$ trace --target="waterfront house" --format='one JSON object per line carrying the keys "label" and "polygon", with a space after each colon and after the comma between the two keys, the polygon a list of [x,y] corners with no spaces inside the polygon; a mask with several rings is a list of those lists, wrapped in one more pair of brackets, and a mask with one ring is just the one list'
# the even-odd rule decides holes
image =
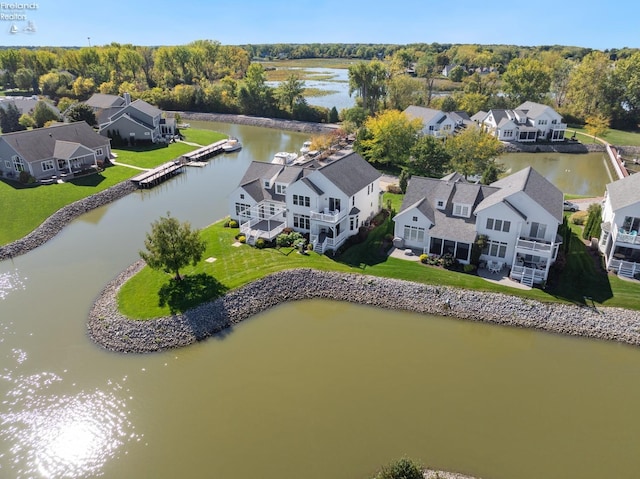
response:
{"label": "waterfront house", "polygon": [[0,136],[0,173],[5,177],[18,180],[21,172],[25,171],[37,180],[49,180],[53,178],[64,178],[97,170],[99,164],[111,158],[110,140],[96,133],[85,121],[72,123],[58,124],[45,128],[41,128],[5,134]]}
{"label": "waterfront house", "polygon": [[30,96],[6,96],[0,97],[0,108],[6,109],[10,103],[16,107],[20,114],[33,114],[35,108],[38,102],[42,101],[46,107],[50,109],[57,117],[60,117],[61,113],[58,108],[47,101],[41,100],[37,95]]}
{"label": "waterfront house", "polygon": [[523,103],[515,109],[493,109],[481,116],[473,115],[475,119],[500,140],[510,142],[535,142],[539,140],[545,140],[554,142],[563,141],[567,125],[562,122],[562,117],[550,106],[528,101]]}
{"label": "waterfront house", "polygon": [[599,247],[604,256],[607,269],[617,272],[619,276],[634,277],[640,273],[640,174],[632,174],[632,175],[607,184],[602,211],[602,231],[599,240]]}
{"label": "waterfront house", "polygon": [[561,239],[556,232],[562,221],[563,209],[563,193],[532,168],[529,167],[488,185],[484,185],[467,182],[462,175],[455,173],[440,179],[415,176],[410,179],[402,207],[394,219],[395,244],[402,247],[415,249],[430,255],[442,256],[448,254],[463,264],[471,263],[473,245],[483,239],[480,261],[499,270],[508,271],[512,278],[528,285],[546,281],[551,264],[555,261]]}
{"label": "waterfront house", "polygon": [[101,135],[113,138],[117,136],[125,142],[147,142],[156,143],[160,141],[165,141],[175,135],[175,119],[165,119],[161,110],[141,99],[131,101],[130,93],[124,93],[122,97],[114,95],[100,94],[95,94],[86,102],[94,111],[98,125],[98,131]]}
{"label": "waterfront house", "polygon": [[381,209],[380,173],[358,154],[349,150],[343,150],[329,156],[312,159],[305,158],[288,165],[254,161],[249,166],[238,186],[229,196],[230,217],[239,220],[241,233],[245,235],[249,244],[253,244],[259,238],[274,240],[286,227],[308,235],[310,242],[318,253],[339,248],[349,237],[358,233],[359,227],[368,223]]}
{"label": "waterfront house", "polygon": [[452,134],[459,128],[463,127],[470,123],[468,115],[464,112],[445,112],[435,109],[417,106],[412,105],[406,108],[403,113],[410,119],[419,119],[422,123],[422,134],[433,136],[437,138],[442,138]]}

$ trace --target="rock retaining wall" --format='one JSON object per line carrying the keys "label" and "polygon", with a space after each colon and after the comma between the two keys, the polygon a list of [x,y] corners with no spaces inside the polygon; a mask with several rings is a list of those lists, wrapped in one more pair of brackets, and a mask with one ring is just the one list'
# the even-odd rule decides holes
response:
{"label": "rock retaining wall", "polygon": [[179,114],[183,120],[204,121],[221,122],[271,128],[309,133],[322,133],[331,131],[340,128],[336,125],[330,124],[316,123],[282,119],[256,117],[241,115],[214,113],[182,112],[172,112]]}
{"label": "rock retaining wall", "polygon": [[518,152],[531,153],[544,152],[573,153],[605,152],[605,145],[599,143],[589,144],[591,143],[568,142],[549,144],[525,143],[513,143],[504,143],[504,152]]}
{"label": "rock retaining wall", "polygon": [[[131,181],[124,181],[112,187],[77,201],[62,208],[49,217],[39,226],[33,231],[26,236],[4,246],[0,247],[0,261],[13,257],[24,254],[43,244],[61,231],[64,226],[79,216],[87,212],[121,198],[136,190],[136,186]],[[45,188],[55,188],[55,186],[42,186]]]}
{"label": "rock retaining wall", "polygon": [[640,346],[640,312],[615,308],[593,308],[562,304],[538,302],[504,294],[465,290],[362,275],[319,271],[308,269],[289,270],[273,274],[231,292],[222,297],[181,314],[145,321],[128,320],[118,312],[116,294],[121,285],[145,265],[139,260],[105,287],[91,309],[88,322],[88,333],[93,340],[107,349],[127,353],[146,353],[185,346],[204,339],[283,302],[317,298],[353,302],[380,308],[446,316],[462,319],[537,329],[558,333],[617,341]]}

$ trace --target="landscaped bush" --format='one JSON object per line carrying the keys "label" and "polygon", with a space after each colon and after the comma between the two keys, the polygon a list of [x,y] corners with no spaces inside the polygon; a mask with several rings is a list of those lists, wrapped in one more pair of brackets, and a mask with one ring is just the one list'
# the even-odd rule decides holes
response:
{"label": "landscaped bush", "polygon": [[303,235],[297,232],[293,232],[287,233],[284,232],[277,236],[276,241],[276,245],[279,247],[290,247],[297,244],[301,240],[305,241]]}
{"label": "landscaped bush", "polygon": [[255,243],[255,247],[259,249],[261,249],[265,248],[266,244],[265,240],[262,238],[258,238]]}
{"label": "landscaped bush", "polygon": [[238,228],[239,226],[238,221],[234,220],[230,220],[228,226],[228,227],[233,228]]}
{"label": "landscaped bush", "polygon": [[578,211],[570,215],[570,220],[572,224],[583,226],[586,222],[589,215],[588,211]]}
{"label": "landscaped bush", "polygon": [[387,187],[387,192],[395,194],[402,194],[402,191],[399,185],[391,184],[390,183]]}
{"label": "landscaped bush", "polygon": [[26,171],[21,171],[19,174],[19,181],[24,184],[30,184],[35,182],[35,178],[32,176]]}
{"label": "landscaped bush", "polygon": [[476,265],[472,264],[467,264],[463,266],[463,271],[466,273],[472,273],[476,271],[477,267]]}
{"label": "landscaped bush", "polygon": [[244,235],[240,235],[239,237],[238,235],[237,241],[241,243],[246,243],[246,236]]}
{"label": "landscaped bush", "polygon": [[456,262],[455,257],[454,259],[452,255],[447,253],[448,254],[443,255],[440,260],[441,264],[444,268],[449,268],[453,266]]}
{"label": "landscaped bush", "polygon": [[420,263],[427,264],[429,260],[429,256],[426,254],[424,253],[419,256]]}
{"label": "landscaped bush", "polygon": [[309,252],[313,251],[313,245],[312,243],[308,243],[307,245],[307,249]]}
{"label": "landscaped bush", "polygon": [[230,224],[231,220],[228,218],[224,221],[223,226],[226,228],[228,228]]}

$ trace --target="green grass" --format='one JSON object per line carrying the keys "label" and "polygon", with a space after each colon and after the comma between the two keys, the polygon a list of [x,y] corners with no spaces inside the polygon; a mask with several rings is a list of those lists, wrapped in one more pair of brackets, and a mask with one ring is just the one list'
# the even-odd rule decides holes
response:
{"label": "green grass", "polygon": [[116,162],[134,166],[144,168],[152,168],[175,159],[188,152],[193,151],[196,147],[179,142],[170,144],[167,146],[160,146],[153,148],[136,148],[116,149],[112,150],[117,154]]}
{"label": "green grass", "polygon": [[[623,131],[614,129],[609,129],[607,133],[601,137],[603,139],[612,145],[627,146],[640,146],[640,133]],[[577,132],[577,139],[583,143],[593,143],[594,139],[587,135],[586,129],[570,127],[568,128],[565,136],[569,139],[574,131]]]}
{"label": "green grass", "polygon": [[196,143],[202,146],[206,146],[228,137],[227,135],[216,131],[190,128],[180,130],[180,133],[185,137],[185,141]]}
{"label": "green grass", "polygon": [[318,97],[330,95],[334,94],[339,92],[332,90],[325,90],[317,88],[306,88],[303,93],[305,97]]}
{"label": "green grass", "polygon": [[[499,292],[545,302],[566,302],[585,304],[585,296],[602,305],[639,310],[640,283],[625,281],[600,271],[595,266],[594,260],[578,236],[579,228],[575,226],[566,266],[547,289],[522,290],[487,281],[478,276],[423,265],[417,262],[388,257],[384,237],[393,231],[393,222],[387,218],[380,226],[372,231],[364,242],[353,246],[335,259],[313,253],[301,255],[291,248],[259,250],[246,245],[233,248],[234,237],[240,230],[224,228],[222,221],[202,230],[202,234],[208,245],[204,256],[218,259],[212,263],[202,261],[194,267],[189,267],[181,272],[191,278],[183,285],[176,284],[168,274],[145,268],[122,287],[118,297],[118,303],[122,313],[134,319],[147,319],[182,311],[274,272],[292,268],[307,267],[328,271],[352,272],[397,279],[490,292]],[[395,206],[401,199],[401,195],[387,195]]]}

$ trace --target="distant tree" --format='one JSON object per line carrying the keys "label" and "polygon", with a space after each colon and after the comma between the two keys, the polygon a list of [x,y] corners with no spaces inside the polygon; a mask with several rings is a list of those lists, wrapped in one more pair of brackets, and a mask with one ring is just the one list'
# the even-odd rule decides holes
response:
{"label": "distant tree", "polygon": [[504,170],[495,162],[490,162],[482,174],[480,182],[485,185],[488,185],[498,180],[500,175]]}
{"label": "distant tree", "polygon": [[445,145],[445,149],[451,157],[451,164],[454,170],[466,177],[473,175],[481,175],[487,168],[502,151],[502,144],[497,138],[490,134],[485,132],[479,128],[472,127],[468,127],[460,133],[449,137]]}
{"label": "distant tree", "polygon": [[452,96],[448,95],[442,98],[442,101],[440,105],[440,110],[447,112],[455,111],[457,108],[457,102]]}
{"label": "distant tree", "polygon": [[551,83],[551,76],[547,67],[538,60],[531,58],[524,58],[511,61],[502,77],[503,87],[504,92],[508,95],[514,105],[527,101],[542,102],[548,94]]}
{"label": "distant tree", "polygon": [[57,107],[58,108],[60,112],[64,113],[67,109],[68,108],[75,103],[78,101],[68,97],[63,97],[58,100]]}
{"label": "distant tree", "polygon": [[422,89],[422,84],[420,80],[403,74],[404,75],[397,75],[391,78],[390,79],[387,86],[387,95],[388,107],[403,111],[406,107],[420,103],[420,98],[419,94]]}
{"label": "distant tree", "polygon": [[328,118],[328,122],[331,123],[337,123],[339,120],[339,115],[336,107],[334,105],[329,112]]}
{"label": "distant tree", "polygon": [[20,116],[19,120],[19,124],[26,129],[32,128],[35,127],[35,122],[32,116],[26,113]]}
{"label": "distant tree", "polygon": [[349,95],[355,92],[359,99],[361,106],[371,114],[375,113],[378,109],[378,103],[386,94],[386,85],[388,72],[385,66],[381,61],[375,60],[368,62],[359,62],[348,67],[349,88]]}
{"label": "distant tree", "polygon": [[35,122],[36,127],[40,128],[44,126],[47,122],[54,120],[59,120],[58,116],[46,102],[42,101],[38,101],[35,106],[33,112],[32,116]]}
{"label": "distant tree", "polygon": [[480,111],[487,111],[489,102],[489,96],[479,93],[465,93],[456,98],[457,106],[458,110],[466,111],[469,115],[474,115]]}
{"label": "distant tree", "polygon": [[37,85],[35,73],[31,69],[22,67],[17,70],[14,76],[14,80],[17,87],[22,90],[28,91],[33,90],[34,84]]}
{"label": "distant tree", "polygon": [[167,217],[163,217],[152,223],[152,231],[146,235],[145,243],[146,251],[140,251],[138,255],[153,269],[158,269],[168,273],[174,274],[174,279],[181,280],[180,269],[190,264],[194,266],[200,261],[206,248],[206,243],[200,236],[199,230],[192,230],[188,222],[181,223],[167,213]]}
{"label": "distant tree", "polygon": [[449,71],[448,77],[451,81],[458,82],[462,81],[462,80],[466,74],[465,69],[458,65],[454,67],[453,67],[450,72]]}
{"label": "distant tree", "polygon": [[65,113],[65,117],[71,122],[84,121],[91,126],[93,126],[97,124],[95,113],[91,107],[84,103],[75,103],[67,109]]}
{"label": "distant tree", "polygon": [[374,476],[374,479],[423,479],[423,468],[418,464],[407,458],[402,458],[402,459],[395,461],[384,467]]}
{"label": "distant tree", "polygon": [[409,178],[410,180],[411,174],[407,168],[402,168],[399,175],[399,186],[403,194],[405,194],[407,189]]}
{"label": "distant tree", "polygon": [[603,114],[596,114],[590,116],[586,118],[585,129],[588,133],[594,137],[593,142],[595,143],[596,139],[606,134],[609,128],[610,124],[610,118],[609,118]]}
{"label": "distant tree", "polygon": [[26,128],[21,125],[19,121],[21,116],[20,112],[14,103],[10,102],[6,104],[6,107],[0,107],[0,128],[2,131],[2,133],[7,133],[24,130]]}
{"label": "distant tree", "polygon": [[427,53],[422,55],[421,55],[416,64],[416,73],[418,77],[423,78],[425,82],[426,100],[425,102],[426,106],[430,106],[432,98],[436,78],[441,75],[442,67],[444,66],[438,64],[438,56],[433,53]]}
{"label": "distant tree", "polygon": [[290,113],[293,112],[294,106],[296,103],[305,101],[303,94],[305,89],[305,82],[299,78],[298,74],[290,74],[286,81],[281,82],[279,86],[275,90],[274,95],[278,100],[282,108]]}
{"label": "distant tree", "polygon": [[417,139],[418,133],[422,127],[422,122],[418,119],[410,119],[404,114],[396,110],[387,110],[367,119],[364,125],[364,132],[362,138],[357,141],[356,148],[368,161],[379,164],[387,164],[395,166],[402,166],[406,164],[410,155],[410,151]]}
{"label": "distant tree", "polygon": [[583,118],[598,113],[609,114],[611,108],[607,99],[607,92],[613,70],[608,55],[598,51],[594,51],[585,56],[581,62],[572,69],[567,88],[567,107],[576,117]]}
{"label": "distant tree", "polygon": [[446,151],[443,142],[430,135],[425,135],[419,137],[410,151],[411,157],[407,163],[407,168],[412,175],[416,175],[435,178],[440,178],[447,171],[449,164],[450,156]]}
{"label": "distant tree", "polygon": [[363,108],[358,106],[354,106],[354,107],[346,109],[341,110],[340,115],[342,122],[350,122],[354,124],[358,128],[363,125],[367,117],[367,111]]}

